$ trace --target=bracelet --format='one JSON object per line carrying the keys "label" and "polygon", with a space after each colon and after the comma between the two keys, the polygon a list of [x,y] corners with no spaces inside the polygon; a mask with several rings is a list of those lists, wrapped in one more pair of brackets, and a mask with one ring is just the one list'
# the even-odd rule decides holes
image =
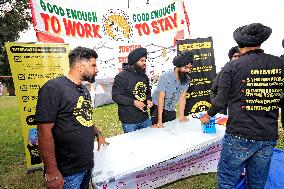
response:
{"label": "bracelet", "polygon": [[58,179],[60,175],[60,172],[56,177],[50,180],[47,179],[47,174],[45,174],[45,180],[46,182],[50,182],[54,181]]}

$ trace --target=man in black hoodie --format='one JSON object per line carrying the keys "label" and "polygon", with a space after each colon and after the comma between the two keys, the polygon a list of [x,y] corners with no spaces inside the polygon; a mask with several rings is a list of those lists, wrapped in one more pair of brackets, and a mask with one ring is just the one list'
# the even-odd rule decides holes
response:
{"label": "man in black hoodie", "polygon": [[218,189],[236,188],[237,183],[244,168],[246,168],[246,180],[247,188],[264,188],[267,178],[273,149],[278,139],[278,105],[283,88],[284,72],[284,63],[282,59],[278,57],[264,53],[260,46],[263,42],[267,40],[272,32],[272,29],[259,23],[254,23],[235,29],[233,36],[239,47],[242,56],[237,60],[228,62],[225,66],[220,77],[218,92],[215,100],[205,115],[201,118],[201,122],[208,123],[209,119],[222,109],[227,102],[228,104],[228,120],[226,128],[226,132],[222,144],[222,149],[218,166]]}
{"label": "man in black hoodie", "polygon": [[118,104],[118,113],[119,119],[122,123],[124,133],[126,133],[145,128],[150,127],[151,123],[146,107],[151,108],[153,104],[151,100],[151,90],[149,84],[149,80],[146,74],[146,67],[147,49],[141,47],[136,49],[129,53],[128,58],[128,64],[124,70],[117,74],[114,80],[112,91],[112,100]]}

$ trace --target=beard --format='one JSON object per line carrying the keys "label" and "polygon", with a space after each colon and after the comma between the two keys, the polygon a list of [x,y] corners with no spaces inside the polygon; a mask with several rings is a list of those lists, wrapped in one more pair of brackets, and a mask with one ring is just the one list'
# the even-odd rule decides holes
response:
{"label": "beard", "polygon": [[179,78],[180,82],[182,85],[188,83],[189,79],[188,73],[187,72],[183,72],[179,71],[178,74],[179,72]]}
{"label": "beard", "polygon": [[146,69],[140,66],[136,63],[133,65],[133,67],[136,72],[136,73],[141,74],[145,74],[146,73]]}
{"label": "beard", "polygon": [[91,75],[86,75],[86,74],[82,76],[83,80],[84,81],[88,81],[90,83],[94,83],[95,82],[95,78],[97,74]]}

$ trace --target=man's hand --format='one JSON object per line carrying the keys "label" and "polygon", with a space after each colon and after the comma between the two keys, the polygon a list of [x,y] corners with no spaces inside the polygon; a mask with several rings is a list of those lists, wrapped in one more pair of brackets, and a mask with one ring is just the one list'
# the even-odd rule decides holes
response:
{"label": "man's hand", "polygon": [[52,129],[53,129],[54,125],[54,123],[44,122],[40,122],[42,123],[38,123],[37,127],[38,131],[38,146],[43,162],[45,166],[46,173],[45,178],[45,185],[46,189],[62,189],[64,184],[64,180],[63,177],[58,169],[55,154],[55,147]]}
{"label": "man's hand", "polygon": [[210,121],[210,117],[207,113],[203,115],[200,119],[201,123],[204,124],[208,123]]}
{"label": "man's hand", "polygon": [[179,116],[179,122],[184,122],[188,121],[188,118],[185,116]]}
{"label": "man's hand", "polygon": [[138,100],[134,100],[134,106],[141,110],[141,111],[145,112],[143,109],[146,105],[142,102]]}
{"label": "man's hand", "polygon": [[98,149],[97,149],[99,152],[101,145],[109,145],[109,141],[108,143],[102,135],[99,135],[97,138],[98,145]]}
{"label": "man's hand", "polygon": [[149,127],[153,128],[158,128],[157,125],[158,124],[154,124]]}
{"label": "man's hand", "polygon": [[54,174],[46,174],[45,178],[48,179],[45,182],[45,188],[48,189],[63,189],[64,183],[64,179],[60,172],[58,170],[58,173]]}
{"label": "man's hand", "polygon": [[164,128],[163,123],[161,122],[159,122],[155,125],[157,125],[157,128]]}
{"label": "man's hand", "polygon": [[150,108],[153,106],[153,102],[151,100],[147,100],[147,107]]}

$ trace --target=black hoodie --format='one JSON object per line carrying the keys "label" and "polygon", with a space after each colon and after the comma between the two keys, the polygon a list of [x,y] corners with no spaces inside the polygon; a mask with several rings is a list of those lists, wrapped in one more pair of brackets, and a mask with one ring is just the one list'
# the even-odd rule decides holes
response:
{"label": "black hoodie", "polygon": [[278,104],[282,90],[284,89],[284,61],[278,57],[264,53],[264,51],[260,49],[245,52],[239,59],[228,62],[223,69],[220,78],[217,96],[212,105],[207,112],[211,116],[213,116],[223,108],[228,101],[228,110],[229,118],[227,123],[226,132],[233,135],[252,140],[278,140]]}
{"label": "black hoodie", "polygon": [[126,67],[122,72],[118,73],[114,79],[112,90],[112,100],[118,104],[118,113],[119,119],[122,123],[127,124],[133,124],[140,123],[146,121],[149,117],[147,112],[148,111],[144,112],[134,106],[134,100],[138,100],[144,102],[147,106],[147,100],[151,100],[151,92],[149,84],[149,80],[146,74],[139,74],[131,67]]}

